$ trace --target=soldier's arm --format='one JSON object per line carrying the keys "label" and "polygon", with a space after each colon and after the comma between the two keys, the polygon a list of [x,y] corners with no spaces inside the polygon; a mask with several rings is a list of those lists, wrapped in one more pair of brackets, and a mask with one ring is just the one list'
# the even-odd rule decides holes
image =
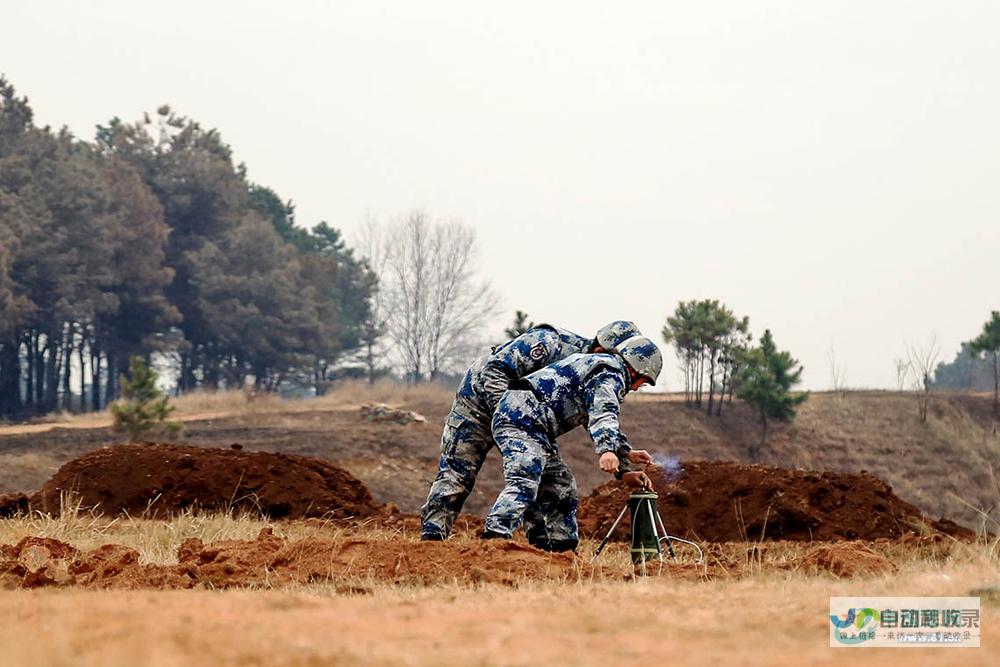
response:
{"label": "soldier's arm", "polygon": [[588,413],[588,430],[595,445],[595,453],[599,456],[610,451],[618,457],[619,467],[618,476],[630,470],[627,454],[632,449],[620,426],[620,406],[626,390],[623,376],[618,372],[611,369],[601,369],[592,375],[585,384],[584,392]]}
{"label": "soldier's arm", "polygon": [[519,336],[492,355],[482,371],[484,396],[489,409],[493,411],[503,394],[510,386],[512,382],[548,365],[557,359],[561,346],[558,334],[550,329],[535,329],[527,332]]}

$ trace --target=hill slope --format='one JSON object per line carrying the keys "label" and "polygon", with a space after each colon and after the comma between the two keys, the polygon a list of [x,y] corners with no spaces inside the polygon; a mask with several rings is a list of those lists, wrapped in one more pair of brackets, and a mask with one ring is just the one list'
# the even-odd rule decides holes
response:
{"label": "hill slope", "polygon": [[[993,470],[1000,459],[1000,436],[994,432],[989,397],[970,394],[939,395],[933,399],[928,424],[919,424],[914,397],[892,392],[849,392],[842,395],[815,393],[802,408],[796,424],[773,428],[770,444],[762,451],[761,462],[786,467],[843,472],[868,471],[889,483],[896,494],[931,516],[945,516],[975,528],[983,517],[968,505],[997,512],[1000,492]],[[365,482],[379,500],[398,504],[403,511],[417,511],[435,472],[441,425],[451,402],[449,392],[422,392],[399,400],[401,406],[425,414],[427,422],[406,425],[364,422],[355,410],[324,405],[322,401],[295,403],[286,410],[248,411],[228,417],[187,423],[185,444],[224,448],[237,441],[249,450],[276,451],[331,459]],[[622,424],[634,446],[683,460],[714,459],[748,462],[747,447],[759,437],[752,411],[740,403],[725,406],[724,416],[710,418],[670,396],[638,395],[625,401]],[[54,429],[48,432],[0,435],[0,492],[37,490],[64,462],[98,446],[121,440],[107,429]],[[609,479],[598,470],[590,441],[582,430],[560,440],[560,447],[575,473],[582,496]],[[466,509],[475,512],[485,512],[502,484],[498,454],[492,452]]]}

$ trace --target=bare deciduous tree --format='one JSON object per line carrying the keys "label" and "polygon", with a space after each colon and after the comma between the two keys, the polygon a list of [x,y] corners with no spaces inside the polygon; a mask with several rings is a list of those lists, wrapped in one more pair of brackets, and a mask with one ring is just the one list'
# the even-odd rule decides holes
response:
{"label": "bare deciduous tree", "polygon": [[846,387],[847,371],[843,365],[839,365],[837,362],[834,348],[831,346],[828,353],[828,357],[831,375],[832,389],[834,393],[840,393],[844,391]]}
{"label": "bare deciduous tree", "polygon": [[384,307],[386,330],[409,381],[433,379],[471,359],[478,344],[483,328],[497,311],[498,301],[489,281],[477,278],[475,266],[478,251],[474,229],[461,222],[431,223],[423,212],[415,211],[400,222],[380,230],[370,229],[368,236],[377,247],[369,249],[370,257],[383,257],[382,267],[372,266],[380,278],[380,307]]}
{"label": "bare deciduous tree", "polygon": [[911,385],[918,398],[918,412],[921,423],[926,423],[930,399],[930,384],[940,351],[935,334],[926,346],[909,345],[907,352],[907,364],[910,371]]}
{"label": "bare deciduous tree", "polygon": [[[371,385],[386,370],[379,363],[385,356],[383,336],[386,331],[388,311],[386,293],[380,283],[373,292],[370,300],[369,317],[362,325],[360,359],[364,364],[368,381]],[[386,241],[383,228],[372,218],[368,216],[362,226],[358,249],[372,272],[380,282],[385,274],[388,257],[389,245]]]}
{"label": "bare deciduous tree", "polygon": [[413,213],[406,220],[389,231],[386,238],[388,244],[385,280],[388,310],[387,314],[388,332],[401,356],[411,381],[419,381],[423,377],[427,335],[425,324],[429,298],[430,246],[428,225],[422,213]]}
{"label": "bare deciduous tree", "polygon": [[904,391],[906,380],[910,372],[910,364],[907,359],[897,358],[894,361],[894,365],[896,372],[898,391]]}
{"label": "bare deciduous tree", "polygon": [[471,227],[457,222],[435,226],[432,235],[430,306],[427,313],[428,353],[428,370],[432,379],[458,362],[472,355],[478,336],[487,320],[497,312],[498,300],[488,282],[476,280],[474,263],[477,256],[476,234]]}

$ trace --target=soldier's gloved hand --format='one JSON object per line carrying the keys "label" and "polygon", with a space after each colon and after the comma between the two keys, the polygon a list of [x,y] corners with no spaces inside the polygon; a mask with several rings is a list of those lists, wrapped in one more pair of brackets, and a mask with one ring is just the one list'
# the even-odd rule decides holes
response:
{"label": "soldier's gloved hand", "polygon": [[612,452],[606,452],[600,456],[599,463],[600,469],[606,473],[613,474],[617,472],[619,468],[619,461],[617,455]]}
{"label": "soldier's gloved hand", "polygon": [[645,450],[638,450],[632,449],[625,455],[632,464],[648,464],[653,462],[652,456]]}
{"label": "soldier's gloved hand", "polygon": [[621,478],[629,487],[643,489],[652,489],[652,483],[650,478],[642,471],[634,471],[630,472],[624,473]]}

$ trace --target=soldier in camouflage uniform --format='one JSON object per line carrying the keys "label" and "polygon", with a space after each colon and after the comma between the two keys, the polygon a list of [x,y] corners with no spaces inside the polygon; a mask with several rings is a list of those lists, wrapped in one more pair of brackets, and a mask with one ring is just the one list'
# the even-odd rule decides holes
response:
{"label": "soldier in camouflage uniform", "polygon": [[576,353],[611,350],[639,332],[635,324],[625,321],[614,321],[599,330],[595,338],[589,339],[569,331],[545,324],[537,325],[476,361],[466,374],[458,390],[443,430],[439,469],[422,510],[422,540],[443,540],[449,535],[454,521],[471,491],[479,471],[489,451],[494,445],[490,424],[496,405],[512,382],[557,361]]}
{"label": "soldier in camouflage uniform", "polygon": [[618,354],[576,354],[516,381],[500,400],[492,421],[492,432],[502,454],[506,486],[499,495],[486,521],[483,538],[510,538],[523,521],[530,542],[548,550],[561,551],[575,549],[578,542],[576,512],[578,500],[574,478],[557,450],[556,437],[586,423],[601,469],[618,477],[627,476],[631,486],[651,486],[643,471],[629,471],[629,463],[651,463],[649,452],[631,448],[619,425],[620,405],[627,393],[647,383],[654,384],[662,368],[661,352],[650,339],[638,335],[621,344]]}

